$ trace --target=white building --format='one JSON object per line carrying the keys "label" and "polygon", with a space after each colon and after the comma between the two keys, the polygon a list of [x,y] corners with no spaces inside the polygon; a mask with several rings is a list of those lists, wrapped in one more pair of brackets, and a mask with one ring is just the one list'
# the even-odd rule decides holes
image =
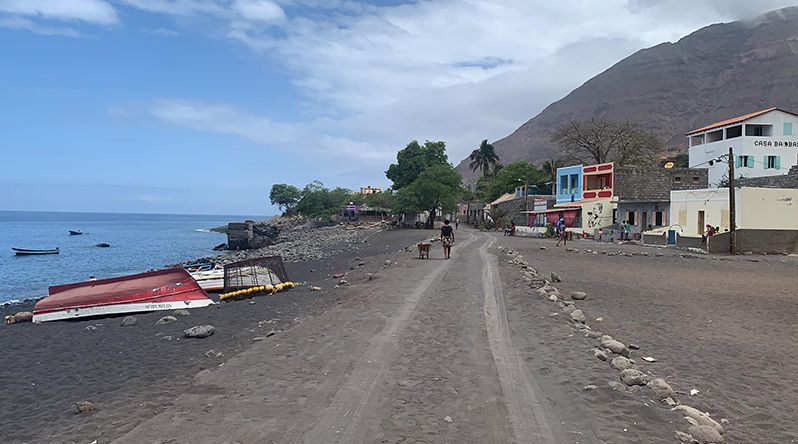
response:
{"label": "white building", "polygon": [[786,174],[798,157],[798,115],[775,108],[771,108],[742,116],[714,123],[687,133],[689,145],[689,167],[709,168],[709,185],[716,185],[728,176],[728,163],[718,162],[712,160],[728,155],[729,147],[733,148],[735,159],[735,177],[757,177]]}

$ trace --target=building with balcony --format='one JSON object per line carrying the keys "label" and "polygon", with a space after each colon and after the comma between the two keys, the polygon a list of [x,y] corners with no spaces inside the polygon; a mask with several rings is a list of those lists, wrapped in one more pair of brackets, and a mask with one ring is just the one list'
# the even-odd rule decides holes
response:
{"label": "building with balcony", "polygon": [[[735,177],[756,177],[782,175],[786,174],[794,164],[798,155],[798,114],[776,108],[770,108],[764,110],[714,123],[691,131],[687,133],[689,150],[689,166],[709,168],[709,184],[716,185],[728,177],[728,165],[725,160],[730,148],[734,149]],[[725,161],[718,162],[719,157]]]}

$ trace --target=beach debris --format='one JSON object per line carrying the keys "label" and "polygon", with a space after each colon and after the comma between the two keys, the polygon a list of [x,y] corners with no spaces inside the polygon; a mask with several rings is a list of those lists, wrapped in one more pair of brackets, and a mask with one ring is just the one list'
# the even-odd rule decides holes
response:
{"label": "beach debris", "polygon": [[169,341],[173,340],[173,337],[169,335],[166,335],[162,337],[161,336],[161,340]]}
{"label": "beach debris", "polygon": [[595,319],[596,322],[601,322],[603,321],[603,317],[598,317],[596,318]]}
{"label": "beach debris", "polygon": [[220,358],[224,355],[223,354],[222,352],[218,352],[212,349],[211,349],[207,351],[203,354],[208,358]]}
{"label": "beach debris", "polygon": [[654,397],[657,401],[663,402],[667,398],[674,400],[676,399],[676,394],[670,385],[664,379],[660,378],[655,378],[646,385],[653,391]]}
{"label": "beach debris", "polygon": [[110,244],[106,243],[100,243],[95,245],[97,246],[95,247],[102,248],[107,248],[111,246]]}
{"label": "beach debris", "polygon": [[688,432],[692,439],[701,444],[711,444],[724,443],[725,440],[719,431],[710,426],[704,425],[695,425],[688,428]]}
{"label": "beach debris", "polygon": [[453,419],[449,416],[445,416],[444,419],[444,421],[448,423],[452,423],[453,421]]}
{"label": "beach debris", "polygon": [[631,344],[628,344],[628,348],[632,349],[633,350],[639,350],[640,347],[638,345],[629,343]]}
{"label": "beach debris", "polygon": [[674,400],[674,399],[670,397],[666,397],[661,401],[665,404],[670,407],[674,407],[674,406],[678,405],[678,402]]}
{"label": "beach debris", "polygon": [[709,416],[710,415],[695,408],[685,405],[681,405],[670,409],[684,415],[685,419],[690,418],[698,425],[704,425],[712,427],[720,433],[723,433],[723,426]]}
{"label": "beach debris", "polygon": [[690,396],[694,396],[700,394],[701,392],[699,390],[695,389],[691,389],[690,392]]}
{"label": "beach debris", "polygon": [[586,321],[586,317],[582,311],[583,310],[577,309],[570,313],[570,316],[572,320],[580,323],[584,323]]}
{"label": "beach debris", "polygon": [[345,275],[345,273],[336,273],[335,275],[334,273],[332,277],[335,279],[339,279],[344,277]]}
{"label": "beach debris", "polygon": [[540,250],[547,250],[547,247],[543,246],[542,247],[541,245]]}
{"label": "beach debris", "polygon": [[577,291],[575,291],[570,294],[572,300],[582,300],[586,299],[586,295],[587,296],[585,292]]}
{"label": "beach debris", "polygon": [[622,356],[618,356],[611,360],[611,366],[617,370],[623,370],[628,369],[633,367],[633,363],[627,358]]}
{"label": "beach debris", "polygon": [[602,332],[598,331],[587,331],[585,334],[586,337],[593,339],[597,339],[601,337],[602,337]]}
{"label": "beach debris", "polygon": [[620,380],[628,386],[639,385],[645,385],[650,381],[650,377],[644,373],[638,370],[634,369],[624,369],[620,374]]}
{"label": "beach debris", "polygon": [[321,287],[315,286],[310,286],[309,289],[309,291],[321,291],[322,289]]}
{"label": "beach debris", "polygon": [[347,280],[343,279],[342,279],[337,283],[336,287],[345,286],[349,285],[349,282]]}
{"label": "beach debris", "polygon": [[374,274],[372,273],[366,273],[366,275],[365,275],[367,279],[368,280],[370,281],[374,279]]}
{"label": "beach debris", "polygon": [[88,413],[96,410],[95,406],[92,402],[83,400],[85,401],[80,401],[76,402],[76,408],[77,412],[75,413],[81,414]]}
{"label": "beach debris", "polygon": [[172,316],[177,317],[183,317],[190,316],[190,314],[189,310],[185,309],[177,309],[172,312]]}
{"label": "beach debris", "polygon": [[94,325],[89,325],[84,328],[85,331],[93,331],[98,329],[98,327]]}
{"label": "beach debris", "polygon": [[213,335],[215,331],[215,327],[211,325],[198,325],[184,330],[184,336],[188,338],[205,338]]}
{"label": "beach debris", "polygon": [[610,381],[609,380],[608,385],[612,390],[617,391],[625,392],[627,391],[627,387],[623,383],[616,381]]}
{"label": "beach debris", "polygon": [[18,312],[12,315],[5,317],[4,321],[6,325],[9,325],[17,323],[31,322],[33,318],[33,313],[29,311],[21,311],[23,312]]}
{"label": "beach debris", "polygon": [[647,362],[652,363],[657,362],[657,359],[654,358],[649,356],[643,356],[642,359]]}
{"label": "beach debris", "polygon": [[268,332],[267,332],[265,336],[268,337],[274,336],[278,331],[273,329]]}
{"label": "beach debris", "polygon": [[386,267],[391,265],[392,263],[392,261],[391,260],[387,260],[384,262],[384,266],[386,266]]}
{"label": "beach debris", "polygon": [[598,386],[590,384],[592,385],[587,385],[582,388],[583,391],[591,391],[597,389],[597,387]]}
{"label": "beach debris", "polygon": [[557,302],[558,300],[558,299],[557,295],[553,294],[552,294],[548,296],[548,300],[552,302]]}
{"label": "beach debris", "polygon": [[256,301],[255,300],[251,300],[247,303],[250,305],[255,305],[256,303]]}
{"label": "beach debris", "polygon": [[594,356],[600,360],[602,361],[606,361],[609,359],[607,355],[604,351],[597,349],[595,349],[594,352]]}
{"label": "beach debris", "polygon": [[173,316],[168,315],[162,317],[157,321],[156,321],[155,325],[163,325],[177,321],[177,318]]}
{"label": "beach debris", "polygon": [[601,347],[608,349],[614,353],[619,354],[623,354],[627,347],[622,343],[606,335],[602,337]]}
{"label": "beach debris", "polygon": [[555,283],[559,282],[563,282],[562,281],[558,273],[554,272],[551,272],[550,275],[551,281]]}
{"label": "beach debris", "polygon": [[138,319],[134,316],[125,316],[122,320],[121,324],[120,324],[122,327],[133,326],[137,325]]}

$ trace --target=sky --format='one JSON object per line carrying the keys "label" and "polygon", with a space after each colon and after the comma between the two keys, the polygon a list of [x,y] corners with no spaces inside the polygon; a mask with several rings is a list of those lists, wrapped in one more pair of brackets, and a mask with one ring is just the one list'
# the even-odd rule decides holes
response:
{"label": "sky", "polygon": [[637,50],[678,39],[708,24],[752,17],[766,11],[796,4],[797,0],[601,0],[439,0],[417,1],[383,0],[0,0],[0,210],[77,211],[206,214],[275,214],[267,196],[272,183],[306,184],[317,179],[330,187],[390,186],[383,172],[410,140],[445,140],[450,161],[456,164],[483,141],[500,139],[581,84]]}

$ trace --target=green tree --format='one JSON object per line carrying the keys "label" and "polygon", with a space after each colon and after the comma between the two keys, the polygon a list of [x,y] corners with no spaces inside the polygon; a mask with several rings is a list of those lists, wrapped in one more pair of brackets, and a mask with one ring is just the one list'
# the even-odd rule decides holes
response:
{"label": "green tree", "polygon": [[270,200],[272,205],[277,205],[280,210],[289,213],[294,209],[301,196],[301,192],[297,187],[287,184],[281,183],[279,184],[273,184],[270,194]]}
{"label": "green tree", "polygon": [[582,163],[587,164],[614,162],[620,165],[649,166],[653,164],[658,156],[664,149],[664,143],[653,133],[634,123],[595,119],[588,121],[571,121],[554,132],[552,139],[562,147],[567,157]]}
{"label": "green tree", "polygon": [[478,148],[471,153],[469,157],[470,161],[469,168],[473,171],[481,170],[482,176],[485,177],[495,171],[499,161],[499,157],[496,153],[493,145],[489,144],[487,140],[483,140]]}
{"label": "green tree", "polygon": [[335,214],[339,213],[345,205],[349,203],[353,197],[353,193],[349,190],[344,188],[336,188],[332,190],[325,188],[321,182],[315,181],[305,186],[301,193],[301,197],[296,206],[296,212],[304,216],[312,218],[329,218]]}
{"label": "green tree", "polygon": [[445,150],[445,143],[441,141],[432,142],[427,140],[422,147],[415,139],[397,153],[397,163],[391,164],[386,172],[386,177],[393,182],[393,189],[397,191],[413,182],[425,169],[438,165],[448,165],[448,160]]}
{"label": "green tree", "polygon": [[425,170],[410,184],[398,191],[396,197],[397,211],[405,213],[416,213],[428,211],[430,215],[428,222],[428,228],[433,226],[439,210],[446,212],[456,211],[457,202],[460,195],[461,177],[450,164],[431,166]]}
{"label": "green tree", "polygon": [[517,161],[502,167],[494,177],[484,177],[479,180],[477,186],[484,194],[485,202],[491,202],[506,193],[512,192],[519,186],[523,186],[528,185],[530,190],[538,189],[538,184],[544,181],[545,176],[537,167],[526,161]]}
{"label": "green tree", "polygon": [[551,159],[543,162],[540,169],[550,183],[550,193],[555,196],[556,193],[557,169],[561,168],[566,166],[565,161],[561,159]]}
{"label": "green tree", "polygon": [[374,193],[366,195],[364,199],[364,203],[370,207],[375,208],[379,208],[386,209],[390,210],[394,208],[395,204],[395,197],[392,191],[389,189],[379,193]]}

